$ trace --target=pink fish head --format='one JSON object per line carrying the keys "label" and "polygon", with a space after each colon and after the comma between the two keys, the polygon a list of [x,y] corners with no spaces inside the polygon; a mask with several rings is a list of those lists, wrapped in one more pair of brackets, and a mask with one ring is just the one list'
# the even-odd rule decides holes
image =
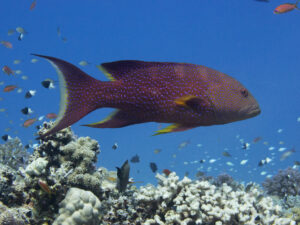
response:
{"label": "pink fish head", "polygon": [[214,76],[213,85],[210,86],[208,90],[209,94],[208,95],[214,109],[217,123],[222,124],[242,120],[250,118],[259,115],[261,110],[258,103],[252,95],[240,82],[229,76],[223,73],[219,72],[217,74],[212,69],[211,72],[214,72]]}

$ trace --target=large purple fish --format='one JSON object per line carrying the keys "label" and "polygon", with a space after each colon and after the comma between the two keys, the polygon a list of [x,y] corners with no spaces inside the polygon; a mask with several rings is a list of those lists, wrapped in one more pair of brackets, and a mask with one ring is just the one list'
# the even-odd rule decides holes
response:
{"label": "large purple fish", "polygon": [[37,55],[50,61],[57,71],[59,78],[61,97],[59,114],[54,126],[39,137],[43,138],[71,125],[89,113],[99,108],[108,107],[117,109],[104,120],[84,126],[99,128],[117,128],[140,123],[148,122],[173,123],[169,126],[156,132],[156,134],[187,130],[195,127],[229,123],[253,117],[261,113],[258,103],[246,88],[236,80],[225,74],[203,66],[183,63],[150,62],[126,60],[107,63],[103,63],[99,68],[111,81],[99,81],[88,75],[72,64],[53,57]]}

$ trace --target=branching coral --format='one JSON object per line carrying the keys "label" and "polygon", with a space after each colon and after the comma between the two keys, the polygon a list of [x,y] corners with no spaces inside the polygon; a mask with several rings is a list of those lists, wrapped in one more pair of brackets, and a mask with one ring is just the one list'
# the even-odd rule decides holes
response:
{"label": "branching coral", "polygon": [[16,170],[20,167],[24,166],[27,160],[29,155],[27,151],[23,146],[19,138],[9,139],[5,144],[0,144],[0,163],[8,166]]}
{"label": "branching coral", "polygon": [[268,194],[275,195],[282,197],[289,195],[300,195],[300,174],[299,170],[291,168],[288,168],[284,170],[279,170],[278,174],[277,174],[271,178],[267,178],[262,184],[265,190]]}
{"label": "branching coral", "polygon": [[234,190],[224,182],[219,188],[207,181],[193,181],[186,177],[182,180],[173,172],[167,177],[157,173],[158,186],[147,185],[132,193],[128,190],[123,196],[112,196],[107,200],[100,201],[108,209],[103,217],[102,224],[121,224],[117,222],[122,220],[122,224],[214,224],[233,225],[252,224],[294,224],[293,221],[287,218],[281,218],[281,207],[274,205],[269,197],[263,197],[259,189],[252,186],[251,192],[247,193],[242,189]]}

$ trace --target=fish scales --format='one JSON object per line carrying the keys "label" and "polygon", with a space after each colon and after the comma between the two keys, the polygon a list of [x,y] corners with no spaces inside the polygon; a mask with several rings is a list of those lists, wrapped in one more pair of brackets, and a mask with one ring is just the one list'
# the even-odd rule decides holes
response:
{"label": "fish scales", "polygon": [[259,105],[247,89],[238,81],[227,75],[207,67],[188,63],[150,62],[127,60],[108,63],[103,63],[99,68],[111,81],[100,81],[88,75],[72,64],[53,57],[41,56],[49,60],[55,67],[59,75],[61,98],[60,111],[53,127],[47,132],[41,135],[42,138],[71,125],[95,109],[106,107],[114,108],[117,110],[100,122],[84,125],[89,127],[104,128],[116,128],[139,123],[150,122],[173,123],[168,127],[156,132],[158,134],[184,130],[196,127],[227,123],[253,117],[260,113]]}

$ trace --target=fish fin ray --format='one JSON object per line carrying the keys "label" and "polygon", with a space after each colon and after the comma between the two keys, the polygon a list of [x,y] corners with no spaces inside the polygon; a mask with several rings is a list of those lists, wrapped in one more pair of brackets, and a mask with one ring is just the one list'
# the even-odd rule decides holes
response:
{"label": "fish fin ray", "polygon": [[33,54],[33,55],[47,59],[52,65],[55,69],[57,73],[59,78],[60,96],[60,106],[58,115],[56,120],[51,128],[45,133],[40,135],[41,139],[73,124],[79,120],[91,111],[95,110],[94,106],[87,101],[79,101],[78,96],[83,96],[85,88],[90,89],[90,83],[101,82],[91,77],[81,70],[75,66],[63,60],[56,58],[48,56]]}
{"label": "fish fin ray", "polygon": [[195,127],[183,125],[181,124],[175,123],[173,124],[172,124],[164,128],[157,131],[156,132],[153,136],[160,135],[160,134],[164,134],[172,132],[177,132],[186,130],[194,128]]}
{"label": "fish fin ray", "polygon": [[124,79],[122,80],[127,80],[132,79],[132,78],[137,76],[145,78],[149,77],[153,74],[157,73],[162,74],[175,75],[174,71],[173,71],[172,66],[167,68],[166,66],[168,65],[172,65],[175,63],[170,63],[164,62],[166,63],[158,62],[149,62],[134,60],[123,60],[119,61],[116,61],[107,63],[103,63],[99,66],[96,66],[110,79],[119,80]]}
{"label": "fish fin ray", "polygon": [[111,73],[106,70],[102,65],[98,65],[96,66],[102,73],[103,71],[103,73],[106,77],[108,79],[111,81],[115,81],[116,80]]}
{"label": "fish fin ray", "polygon": [[100,121],[95,123],[88,124],[82,125],[85,126],[96,128],[118,128],[139,123],[138,121],[130,117],[129,115],[130,114],[125,111],[124,111],[117,109],[104,119]]}
{"label": "fish fin ray", "polygon": [[101,70],[111,81],[111,79],[115,80],[124,79],[129,77],[133,75],[132,71],[136,71],[141,69],[145,69],[153,66],[153,64],[154,63],[135,60],[120,60],[122,61],[117,61],[105,63],[103,63],[99,66],[97,66],[99,70]]}

